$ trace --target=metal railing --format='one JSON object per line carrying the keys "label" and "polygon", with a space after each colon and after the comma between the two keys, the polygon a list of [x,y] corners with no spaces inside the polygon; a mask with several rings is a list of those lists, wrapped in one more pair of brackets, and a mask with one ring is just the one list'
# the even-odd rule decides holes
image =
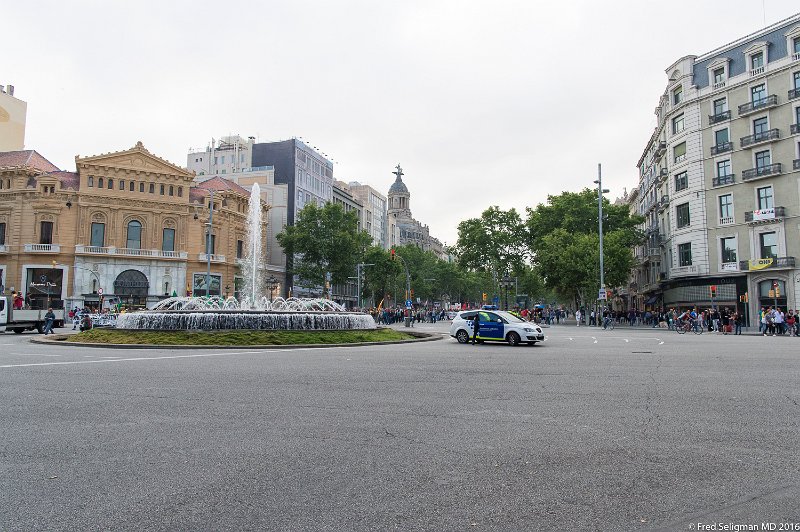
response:
{"label": "metal railing", "polygon": [[709,121],[710,124],[714,124],[723,121],[731,119],[731,113],[729,109],[720,113],[713,115],[708,115]]}
{"label": "metal railing", "polygon": [[721,81],[713,84],[713,90],[717,90],[725,87],[726,85],[726,81]]}
{"label": "metal railing", "polygon": [[720,226],[725,225],[732,225],[735,223],[735,219],[732,215],[731,217],[720,217],[719,220],[719,224]]}
{"label": "metal railing", "polygon": [[[785,218],[785,207],[780,206],[774,208],[774,214],[770,215],[761,215],[763,219],[770,219]],[[752,222],[754,219],[754,211],[745,211],[745,222]]]}
{"label": "metal railing", "polygon": [[778,105],[778,99],[777,95],[767,95],[769,96],[743,104],[738,106],[738,111],[740,116],[755,112],[759,110],[771,107]]}
{"label": "metal railing", "polygon": [[800,133],[800,123],[796,124],[791,124],[790,127],[791,134],[796,134]]}
{"label": "metal railing", "polygon": [[742,179],[745,181],[762,177],[777,175],[781,173],[781,163],[772,163],[774,164],[765,165],[761,167],[745,170],[742,173]]}
{"label": "metal railing", "polygon": [[793,170],[800,170],[800,159],[796,159],[794,160],[793,161]]}
{"label": "metal railing", "polygon": [[[758,268],[753,269],[776,268],[795,268],[795,257],[773,257],[771,262],[766,265],[762,262],[770,259],[751,259],[757,262]],[[743,260],[739,262],[739,269],[743,271],[747,271],[751,270],[751,261],[747,260]]]}
{"label": "metal railing", "polygon": [[795,98],[800,97],[800,88],[796,88],[788,91],[788,99],[790,100]]}
{"label": "metal railing", "polygon": [[735,183],[735,174],[729,174],[725,175],[712,178],[712,187],[716,187],[733,184]]}
{"label": "metal railing", "polygon": [[742,148],[778,139],[780,138],[780,130],[776,128],[765,131],[746,136],[741,138],[741,144]]}
{"label": "metal railing", "polygon": [[761,66],[750,70],[750,76],[753,77],[757,76],[764,73],[765,71],[765,66]]}
{"label": "metal railing", "polygon": [[711,147],[711,156],[731,151],[733,148],[732,142],[724,142]]}

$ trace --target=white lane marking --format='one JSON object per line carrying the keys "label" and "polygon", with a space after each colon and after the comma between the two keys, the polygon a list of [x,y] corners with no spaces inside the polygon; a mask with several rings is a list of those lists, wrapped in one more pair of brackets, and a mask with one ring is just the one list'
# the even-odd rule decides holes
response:
{"label": "white lane marking", "polygon": [[624,339],[625,343],[629,343],[629,339],[625,338],[627,339]]}
{"label": "white lane marking", "polygon": [[[276,349],[272,350],[265,350],[234,352],[208,353],[185,355],[177,355],[157,357],[140,357],[90,360],[80,361],[51,362],[20,364],[12,364],[0,365],[0,369],[23,367],[66,365],[101,363],[127,362],[136,361],[161,360],[191,358],[222,357],[246,354],[253,354],[276,353],[290,351],[285,349]],[[339,347],[329,347],[301,348],[291,349],[291,352],[304,351],[347,349],[353,349],[361,347],[371,347],[369,346],[341,346]]]}
{"label": "white lane marking", "polygon": [[26,353],[8,353],[8,355],[13,356],[32,356],[53,357],[60,357],[63,355],[55,354],[48,354]]}

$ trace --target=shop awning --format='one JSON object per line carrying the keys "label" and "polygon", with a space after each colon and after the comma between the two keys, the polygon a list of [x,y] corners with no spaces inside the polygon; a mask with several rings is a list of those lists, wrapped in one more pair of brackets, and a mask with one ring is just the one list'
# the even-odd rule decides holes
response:
{"label": "shop awning", "polygon": [[645,305],[651,305],[658,301],[659,297],[658,295],[653,295],[645,301]]}

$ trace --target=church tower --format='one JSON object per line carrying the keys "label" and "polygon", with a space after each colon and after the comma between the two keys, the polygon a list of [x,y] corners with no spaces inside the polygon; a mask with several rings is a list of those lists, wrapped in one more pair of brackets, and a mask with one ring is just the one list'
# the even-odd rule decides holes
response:
{"label": "church tower", "polygon": [[396,179],[394,183],[390,186],[388,193],[388,213],[390,217],[393,215],[400,218],[411,218],[410,203],[410,192],[402,180],[402,169],[398,163],[395,173]]}

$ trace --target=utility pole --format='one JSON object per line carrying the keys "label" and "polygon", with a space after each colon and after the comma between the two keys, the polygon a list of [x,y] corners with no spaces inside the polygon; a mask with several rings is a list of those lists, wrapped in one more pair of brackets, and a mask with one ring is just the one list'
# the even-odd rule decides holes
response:
{"label": "utility pole", "polygon": [[604,262],[603,239],[603,194],[610,191],[602,188],[602,181],[601,164],[598,162],[598,178],[595,182],[598,186],[598,219],[599,241],[599,256],[600,278],[600,290],[605,293],[604,274]]}
{"label": "utility pole", "polygon": [[361,281],[362,277],[362,268],[366,266],[374,266],[374,263],[357,263],[357,297],[358,305],[359,309],[363,307],[361,293],[362,295],[362,286]]}

